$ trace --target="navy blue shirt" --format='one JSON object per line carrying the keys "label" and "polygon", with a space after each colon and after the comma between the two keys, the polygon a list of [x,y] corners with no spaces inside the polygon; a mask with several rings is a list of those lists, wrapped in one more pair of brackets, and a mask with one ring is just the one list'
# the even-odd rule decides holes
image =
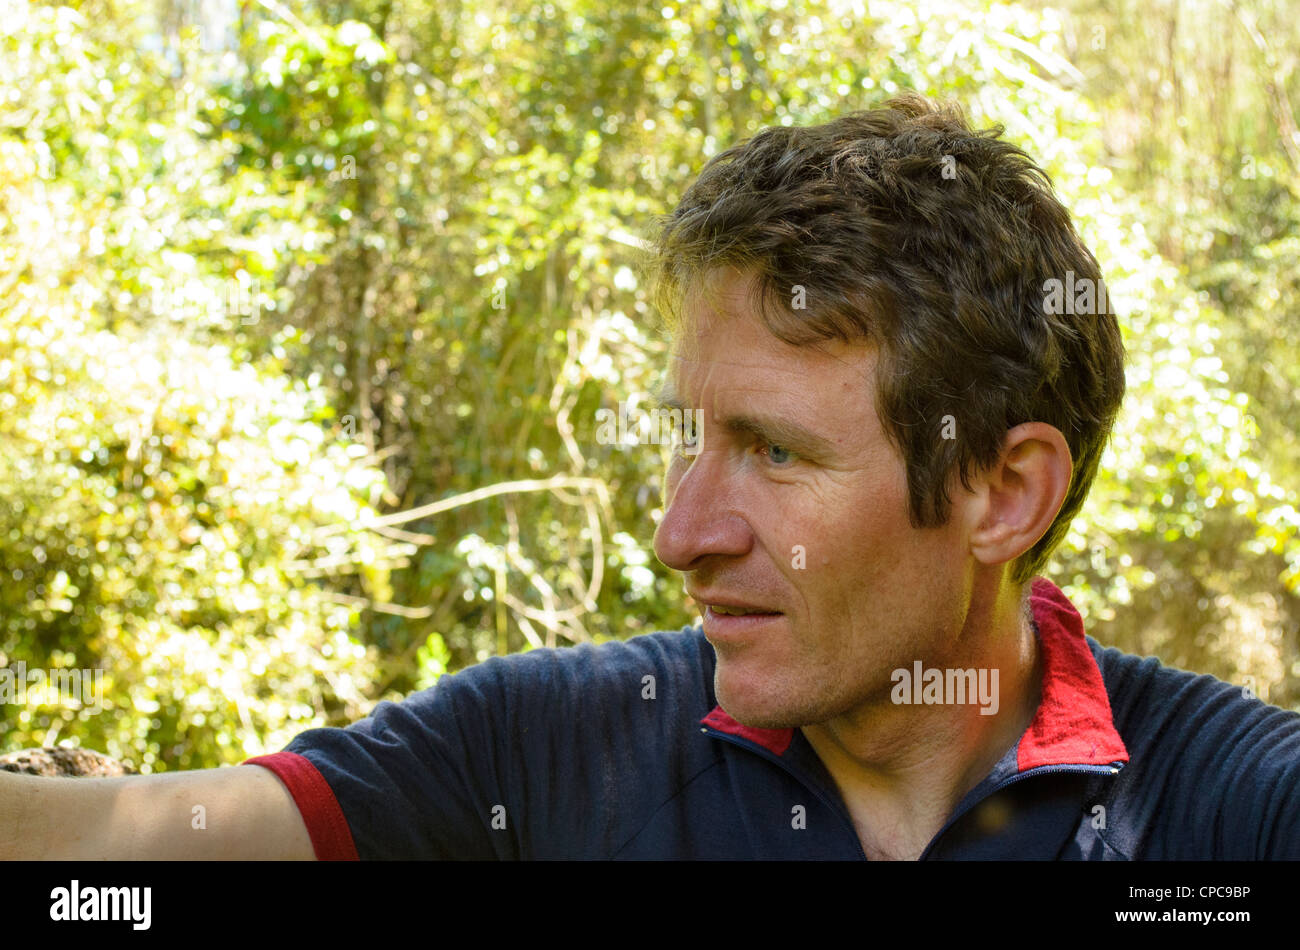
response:
{"label": "navy blue shirt", "polygon": [[[599,645],[540,650],[482,662],[398,703],[380,702],[369,717],[346,728],[308,729],[278,753],[247,760],[276,772],[303,814],[318,858],[601,859],[865,859],[837,786],[799,729],[754,729],[739,724],[717,705],[713,690],[715,655],[698,627]],[[1030,604],[1043,662],[1042,696],[1036,715],[1022,737],[962,801],[926,848],[921,859],[1300,859],[1300,716],[1246,695],[1240,687],[1103,647],[1084,633],[1081,617],[1061,591],[1040,577],[1033,582]]]}

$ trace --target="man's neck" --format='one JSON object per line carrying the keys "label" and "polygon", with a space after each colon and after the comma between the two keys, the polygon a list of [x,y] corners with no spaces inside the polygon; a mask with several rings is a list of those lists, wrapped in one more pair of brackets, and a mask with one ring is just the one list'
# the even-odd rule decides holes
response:
{"label": "man's neck", "polygon": [[968,625],[989,632],[973,641],[979,656],[943,658],[950,668],[998,670],[998,712],[984,716],[978,704],[897,705],[886,695],[871,704],[824,723],[801,728],[836,783],[869,859],[917,859],[961,801],[993,768],[1003,755],[1019,740],[1031,722],[1040,702],[1042,673],[1039,647],[1024,602],[1017,599],[988,609],[982,618],[972,613]]}

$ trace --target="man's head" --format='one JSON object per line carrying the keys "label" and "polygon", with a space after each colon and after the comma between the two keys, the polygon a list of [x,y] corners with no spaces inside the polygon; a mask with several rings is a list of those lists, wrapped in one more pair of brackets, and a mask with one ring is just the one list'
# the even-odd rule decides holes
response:
{"label": "man's head", "polygon": [[780,612],[743,622],[705,616],[719,659],[719,698],[732,714],[755,725],[795,724],[838,713],[888,682],[888,671],[915,658],[952,652],[976,597],[1019,585],[1041,569],[1085,499],[1124,390],[1122,340],[1113,314],[1056,312],[1044,288],[1052,280],[1101,289],[1100,272],[1038,167],[996,131],[972,132],[958,113],[914,96],[812,128],[772,127],[713,159],[665,222],[657,243],[655,293],[674,340],[669,386],[681,406],[704,412],[704,446],[696,456],[675,458],[668,480],[668,509],[656,535],[656,551],[666,564],[684,572],[693,594]]}

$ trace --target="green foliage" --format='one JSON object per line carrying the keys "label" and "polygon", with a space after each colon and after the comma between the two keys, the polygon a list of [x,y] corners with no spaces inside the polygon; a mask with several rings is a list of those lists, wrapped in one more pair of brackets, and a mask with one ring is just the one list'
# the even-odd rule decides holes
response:
{"label": "green foliage", "polygon": [[0,547],[8,575],[0,597],[0,653],[31,665],[97,667],[107,670],[105,709],[64,710],[62,723],[26,708],[3,726],[8,744],[39,745],[51,724],[147,768],[161,755],[180,767],[232,760],[280,746],[305,726],[354,718],[367,708],[363,688],[374,674],[373,656],[350,635],[349,608],[332,602],[294,570],[295,556],[321,526],[354,523],[364,512],[363,492],[383,476],[349,458],[347,447],[330,443],[316,419],[323,407],[321,394],[233,363],[225,352],[165,338],[94,332],[71,320],[45,322],[43,332],[10,325],[0,328],[0,366],[18,394],[0,426]]}
{"label": "green foliage", "polygon": [[433,633],[429,637],[417,652],[417,663],[416,684],[417,688],[424,689],[433,686],[447,670],[451,657],[444,640],[439,634]]}
{"label": "green foliage", "polygon": [[[304,727],[352,720],[370,708],[364,689],[375,676],[375,651],[356,640],[351,609],[303,575],[301,557],[324,549],[382,570],[382,551],[354,527],[371,511],[367,498],[383,489],[383,475],[323,426],[333,414],[322,388],[292,381],[275,366],[241,362],[228,344],[190,340],[184,306],[157,318],[149,282],[164,280],[174,293],[163,300],[221,303],[193,257],[173,250],[169,270],[144,265],[161,225],[181,247],[193,236],[186,216],[154,207],[156,190],[179,204],[184,184],[211,179],[210,150],[189,131],[179,136],[116,100],[105,84],[145,75],[113,67],[113,51],[84,40],[85,20],[69,11],[18,6],[5,10],[0,98],[7,103],[0,149],[0,174],[8,184],[0,199],[0,289],[6,301],[0,323],[0,603],[0,661],[36,668],[98,668],[107,672],[100,704],[35,706],[0,721],[5,746],[39,745],[61,735],[79,739],[145,769],[212,765],[279,748]],[[14,97],[24,71],[51,75],[77,110],[64,114],[43,97]],[[84,115],[116,114],[116,144]],[[140,159],[145,152],[165,153],[174,162],[165,169]],[[240,316],[217,310],[217,321],[238,322]]]}

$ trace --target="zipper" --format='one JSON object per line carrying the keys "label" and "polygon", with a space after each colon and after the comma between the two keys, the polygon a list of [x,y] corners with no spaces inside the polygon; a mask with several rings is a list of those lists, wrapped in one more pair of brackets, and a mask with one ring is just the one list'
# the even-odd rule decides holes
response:
{"label": "zipper", "polygon": [[975,807],[1002,790],[1026,778],[1053,773],[1071,772],[1081,774],[1113,775],[1118,773],[1125,764],[1121,762],[1113,762],[1109,765],[1088,765],[1084,764],[1039,766],[1013,775],[1003,780],[982,796],[954,814],[932,839],[917,860],[924,860],[948,830]]}
{"label": "zipper", "polygon": [[[995,794],[1024,779],[1046,774],[1068,772],[1079,774],[1114,775],[1122,769],[1125,763],[1113,762],[1107,765],[1069,764],[1040,766],[1009,776],[980,797],[952,815],[931,840],[917,860],[925,860],[947,831],[974,808]],[[851,834],[861,860],[868,861],[854,825],[838,796],[833,801],[806,776],[769,750],[749,740],[722,732],[711,727],[701,727],[702,733],[759,755],[778,766],[795,778],[838,816]]]}

